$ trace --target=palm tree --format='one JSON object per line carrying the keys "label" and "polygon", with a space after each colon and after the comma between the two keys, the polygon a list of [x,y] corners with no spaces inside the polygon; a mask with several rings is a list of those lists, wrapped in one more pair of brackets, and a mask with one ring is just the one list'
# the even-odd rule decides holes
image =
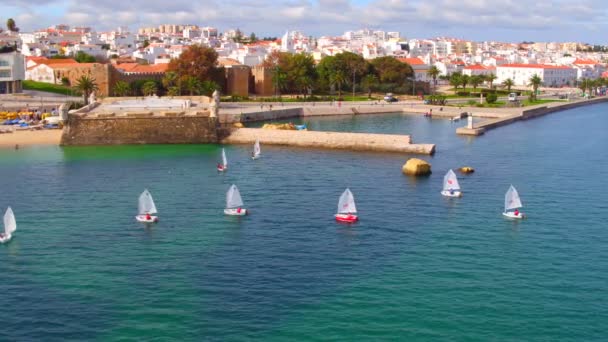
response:
{"label": "palm tree", "polygon": [[492,73],[485,75],[485,79],[488,83],[490,89],[493,89],[493,83],[497,78],[498,77],[494,74]]}
{"label": "palm tree", "polygon": [[149,80],[151,81],[146,81],[142,86],[142,92],[144,95],[145,96],[149,96],[154,95],[157,91],[157,86],[155,81]]}
{"label": "palm tree", "polygon": [[122,97],[127,96],[130,91],[130,86],[127,82],[123,81],[118,81],[114,84],[113,91],[114,95],[120,97]]}
{"label": "palm tree", "polygon": [[167,95],[170,96],[178,96],[180,95],[180,91],[179,87],[175,86],[174,86],[167,89]]}
{"label": "palm tree", "polygon": [[530,85],[533,89],[532,99],[535,100],[536,100],[537,94],[538,89],[542,83],[542,79],[536,74],[534,74],[529,80],[529,87]]}
{"label": "palm tree", "polygon": [[502,82],[502,85],[508,89],[506,90],[510,93],[511,88],[514,84],[514,82],[511,78],[507,78],[506,80]]}
{"label": "palm tree", "polygon": [[470,84],[470,76],[468,75],[462,75],[460,78],[460,83],[466,91],[466,86],[469,82]]}
{"label": "palm tree", "polygon": [[437,85],[437,79],[441,72],[440,71],[436,66],[431,66],[427,72],[427,75],[432,78],[433,82],[433,85],[434,89],[433,91],[434,93]]}
{"label": "palm tree", "polygon": [[456,91],[461,83],[461,79],[460,81],[462,75],[459,73],[453,73],[449,78],[449,82],[451,86],[453,86]]}
{"label": "palm tree", "polygon": [[296,79],[296,82],[299,88],[300,88],[304,98],[305,100],[309,91],[311,91],[314,85],[314,83],[313,79],[311,75],[305,74],[306,75],[302,75]]}
{"label": "palm tree", "polygon": [[[162,79],[162,83],[163,87],[169,91],[172,87],[177,87],[178,91],[179,89],[179,78],[177,74],[177,73],[171,71],[166,73]],[[175,94],[174,96],[178,95],[179,94]]]}
{"label": "palm tree", "polygon": [[192,76],[185,76],[182,81],[182,83],[184,90],[188,91],[190,96],[200,94],[201,83],[196,77]]}
{"label": "palm tree", "polygon": [[90,94],[96,91],[100,89],[99,88],[94,78],[87,75],[83,75],[76,80],[75,90],[80,91],[83,95],[84,103],[88,105],[88,101]]}
{"label": "palm tree", "polygon": [[483,81],[482,77],[479,75],[473,75],[472,77],[471,75],[469,82],[470,80],[471,85],[472,85],[474,90],[476,90],[477,86],[484,82]]}
{"label": "palm tree", "polygon": [[330,75],[330,83],[338,88],[338,97],[340,100],[341,96],[342,87],[347,81],[347,79],[344,72],[342,70],[338,70],[336,71]]}
{"label": "palm tree", "polygon": [[281,67],[276,66],[273,75],[273,82],[275,86],[275,93],[279,96],[277,97],[281,97],[281,90],[285,89],[285,88],[287,84],[288,77],[287,73],[280,68]]}
{"label": "palm tree", "polygon": [[368,99],[371,99],[372,89],[372,87],[378,83],[378,79],[376,75],[372,74],[368,74],[362,79],[362,84],[365,88],[368,93]]}

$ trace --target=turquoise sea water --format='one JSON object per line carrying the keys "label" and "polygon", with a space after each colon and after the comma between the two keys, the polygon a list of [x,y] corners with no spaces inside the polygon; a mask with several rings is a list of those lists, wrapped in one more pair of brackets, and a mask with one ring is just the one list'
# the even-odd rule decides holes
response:
{"label": "turquoise sea water", "polygon": [[[608,105],[595,105],[506,126],[474,139],[455,136],[453,122],[399,114],[306,120],[312,129],[413,134],[414,141],[437,143],[437,154],[427,158],[433,165],[432,177],[413,179],[400,173],[407,155],[298,149],[264,146],[262,159],[250,161],[250,146],[227,146],[230,169],[225,175],[215,172],[220,146],[139,146],[0,150],[0,207],[13,206],[19,228],[10,244],[0,246],[0,306],[3,310],[0,340],[86,340],[231,341],[346,340],[560,341],[603,340],[608,336],[608,223],[608,193],[604,184],[608,176]],[[161,222],[149,230],[134,222],[138,194],[146,187],[153,193]],[[349,227],[332,221],[340,193],[349,186],[356,197],[361,221]],[[459,177],[465,196],[451,201],[440,196],[442,178],[447,170],[465,165],[476,167],[474,175]],[[529,219],[517,223],[501,217],[505,191],[511,183],[518,188]],[[251,215],[242,219],[227,218],[222,215],[225,192],[232,183],[237,184]]]}

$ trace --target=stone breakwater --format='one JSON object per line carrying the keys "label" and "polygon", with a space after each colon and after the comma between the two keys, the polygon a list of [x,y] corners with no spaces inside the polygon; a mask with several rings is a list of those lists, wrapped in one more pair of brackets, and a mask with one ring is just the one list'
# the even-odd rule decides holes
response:
{"label": "stone breakwater", "polygon": [[578,107],[600,103],[608,101],[608,97],[604,96],[588,100],[582,100],[571,102],[555,102],[540,106],[536,106],[528,109],[520,109],[516,112],[498,117],[485,120],[477,124],[472,128],[463,127],[457,128],[456,133],[460,135],[467,135],[478,136],[483,134],[487,131],[491,129],[509,124],[517,121],[530,119],[565,110]]}
{"label": "stone breakwater", "polygon": [[279,130],[271,130],[251,128],[240,128],[231,130],[229,135],[222,139],[221,142],[227,144],[253,144],[258,138],[263,145],[280,145],[312,148],[339,149],[357,151],[368,151],[391,152],[410,153],[432,155],[435,151],[435,144],[413,144],[410,136],[404,135],[331,132]]}

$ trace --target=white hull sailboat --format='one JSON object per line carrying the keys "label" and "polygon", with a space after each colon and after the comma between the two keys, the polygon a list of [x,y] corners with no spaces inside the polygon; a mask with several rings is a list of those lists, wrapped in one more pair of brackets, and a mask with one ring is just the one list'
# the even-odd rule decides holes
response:
{"label": "white hull sailboat", "polygon": [[462,193],[455,173],[450,169],[444,177],[443,182],[443,189],[441,192],[442,195],[446,197],[461,197]]}
{"label": "white hull sailboat", "polygon": [[337,213],[333,216],[335,216],[336,221],[346,223],[353,223],[358,221],[357,211],[353,195],[351,191],[347,188],[343,193],[340,198],[338,204],[338,208]]}
{"label": "white hull sailboat", "polygon": [[244,205],[239,191],[237,187],[233,184],[227,192],[226,197],[226,207],[224,210],[224,215],[235,216],[244,216],[248,214],[247,209],[241,207]]}
{"label": "white hull sailboat", "polygon": [[9,242],[12,238],[12,233],[15,232],[17,227],[15,217],[11,207],[8,207],[5,213],[3,218],[4,228],[4,232],[0,233],[0,243],[4,243]]}
{"label": "white hull sailboat", "polygon": [[252,159],[255,160],[259,158],[261,154],[261,151],[260,144],[259,140],[256,140],[256,142],[254,144],[252,155]]}
{"label": "white hull sailboat", "polygon": [[222,163],[217,165],[217,169],[219,172],[223,172],[227,170],[228,166],[228,164],[224,148],[222,148]]}
{"label": "white hull sailboat", "polygon": [[154,223],[158,222],[158,216],[154,216],[157,214],[157,209],[150,193],[146,188],[139,197],[138,204],[138,215],[135,217],[138,222],[145,223]]}
{"label": "white hull sailboat", "polygon": [[511,185],[505,195],[505,208],[503,214],[506,217],[512,219],[521,219],[525,218],[525,214],[519,211],[519,208],[523,207],[518,193],[516,189]]}

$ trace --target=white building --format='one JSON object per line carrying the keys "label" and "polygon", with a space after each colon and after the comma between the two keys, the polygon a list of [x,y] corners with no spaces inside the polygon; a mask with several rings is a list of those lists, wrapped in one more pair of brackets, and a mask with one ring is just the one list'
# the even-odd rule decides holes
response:
{"label": "white building", "polygon": [[465,66],[462,72],[464,75],[473,76],[483,76],[496,73],[496,69],[495,67],[491,67],[485,66],[478,64],[474,65]]}
{"label": "white building", "polygon": [[22,93],[22,82],[25,78],[25,60],[23,55],[18,52],[9,52],[5,53],[0,53],[0,94]]}
{"label": "white building", "polygon": [[509,78],[518,86],[528,86],[530,82],[530,78],[535,75],[538,75],[542,81],[542,85],[550,87],[555,87],[568,85],[572,85],[576,81],[577,75],[576,69],[567,66],[563,66],[540,64],[507,64],[496,67],[496,74],[497,78],[496,83],[501,83]]}

